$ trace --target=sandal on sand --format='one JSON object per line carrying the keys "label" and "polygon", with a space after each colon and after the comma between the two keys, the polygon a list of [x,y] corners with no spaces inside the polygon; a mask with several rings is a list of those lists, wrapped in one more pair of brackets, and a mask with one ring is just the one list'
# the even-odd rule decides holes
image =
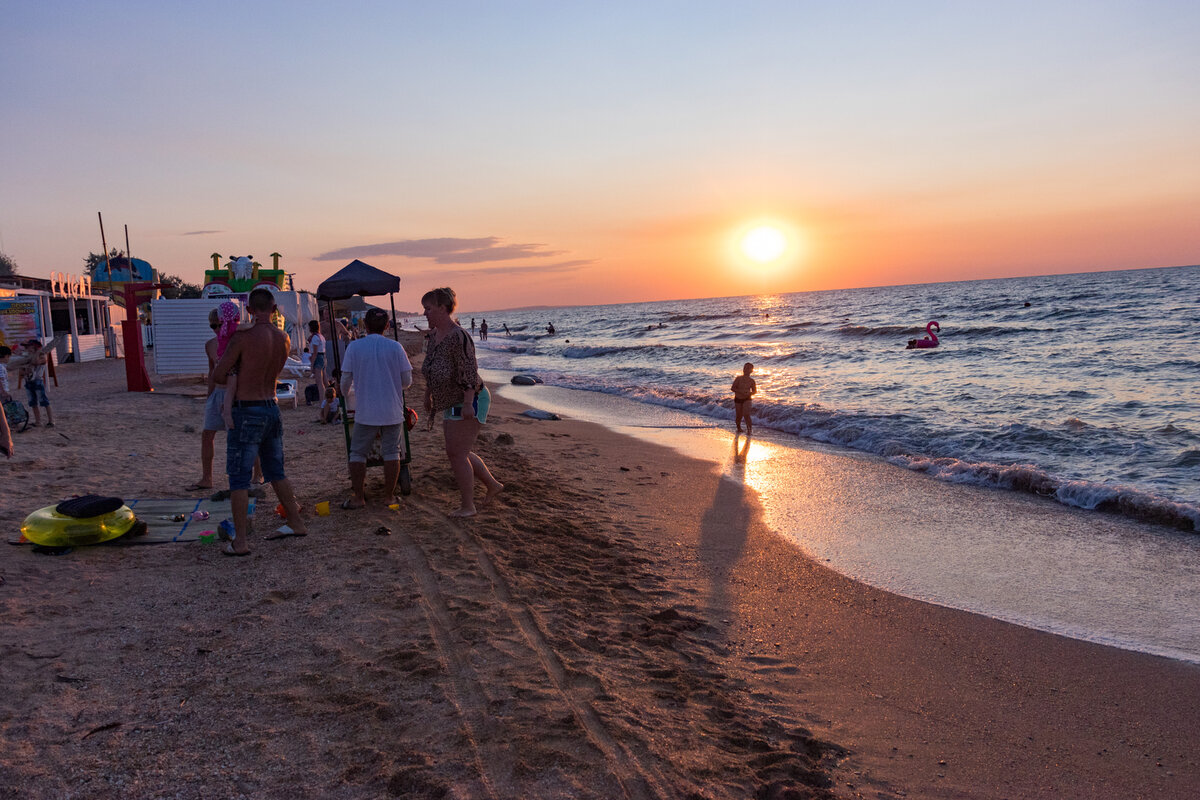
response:
{"label": "sandal on sand", "polygon": [[222,555],[236,557],[241,557],[248,556],[253,553],[249,550],[241,552],[232,549],[232,542],[221,548]]}
{"label": "sandal on sand", "polygon": [[213,488],[212,485],[203,485],[198,483],[194,483],[194,484],[187,486],[184,491],[193,492],[210,490]]}
{"label": "sandal on sand", "polygon": [[307,535],[306,533],[297,532],[293,530],[288,526],[284,525],[279,528],[275,533],[263,537],[266,541],[281,539],[291,537],[303,537]]}
{"label": "sandal on sand", "polygon": [[360,504],[355,504],[352,498],[343,501],[340,506],[344,510],[355,510],[365,508],[366,503]]}

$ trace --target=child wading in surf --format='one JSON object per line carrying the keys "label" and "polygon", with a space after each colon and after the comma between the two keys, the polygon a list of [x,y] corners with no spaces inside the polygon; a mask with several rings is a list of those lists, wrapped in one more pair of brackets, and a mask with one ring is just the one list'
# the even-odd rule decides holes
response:
{"label": "child wading in surf", "polygon": [[746,424],[746,433],[752,433],[752,422],[751,418],[752,404],[751,398],[757,390],[755,381],[750,377],[754,367],[753,363],[745,363],[743,370],[743,374],[736,377],[733,382],[731,388],[734,394],[735,410],[735,419],[738,432],[741,432],[743,417]]}

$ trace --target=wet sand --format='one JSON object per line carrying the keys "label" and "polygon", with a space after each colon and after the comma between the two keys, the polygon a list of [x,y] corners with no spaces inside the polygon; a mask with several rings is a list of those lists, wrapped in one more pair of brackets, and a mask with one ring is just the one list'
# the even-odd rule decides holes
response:
{"label": "wet sand", "polygon": [[[1066,639],[880,592],[826,570],[766,528],[754,491],[703,462],[578,421],[540,422],[520,415],[523,406],[498,398],[478,449],[507,488],[495,506],[468,521],[450,519],[456,497],[438,429],[412,432],[414,492],[397,513],[379,505],[380,469],[368,471],[369,508],[310,517],[307,539],[261,540],[276,525],[273,499],[257,505],[252,558],[230,559],[202,543],[79,548],[59,557],[7,545],[0,566],[0,797],[492,797],[496,798],[995,797],[1190,797],[1200,792],[1195,709],[1200,706],[1200,669],[1192,665]],[[197,476],[203,387],[197,380],[154,378],[154,394],[125,393],[121,361],[61,366],[58,387],[48,387],[57,426],[15,435],[15,459],[0,463],[4,489],[0,521],[7,535],[34,509],[84,491],[133,497],[180,497]],[[314,408],[284,409],[288,472],[305,508],[349,495],[341,427],[316,425]],[[848,482],[888,480],[887,464],[835,470],[816,452],[813,465]],[[885,509],[864,503],[858,512],[888,525]]]}

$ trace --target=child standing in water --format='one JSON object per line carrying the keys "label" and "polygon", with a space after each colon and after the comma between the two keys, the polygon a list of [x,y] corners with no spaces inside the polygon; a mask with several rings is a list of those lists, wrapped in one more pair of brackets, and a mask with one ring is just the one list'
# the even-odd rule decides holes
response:
{"label": "child standing in water", "polygon": [[738,433],[742,430],[742,420],[745,419],[747,434],[751,433],[752,429],[751,410],[752,412],[751,398],[757,390],[755,381],[750,377],[754,367],[753,363],[746,363],[743,368],[743,374],[736,377],[733,382],[731,388],[734,394],[735,410],[735,417]]}

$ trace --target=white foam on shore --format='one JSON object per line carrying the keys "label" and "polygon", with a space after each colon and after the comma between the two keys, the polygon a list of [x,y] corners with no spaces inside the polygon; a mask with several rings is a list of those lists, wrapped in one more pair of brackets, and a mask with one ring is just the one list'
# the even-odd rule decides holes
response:
{"label": "white foam on shore", "polygon": [[689,412],[643,404],[618,396],[547,386],[522,387],[509,384],[510,372],[483,370],[486,379],[503,395],[521,403],[590,422],[718,464],[729,478],[742,481],[758,493],[769,525],[814,558],[848,576],[893,593],[1084,640],[1200,663],[1200,554],[1200,536],[1097,512],[1069,508],[1045,499],[967,485],[945,484],[885,462],[882,458],[805,441],[761,429],[747,447],[745,437],[734,442],[732,426]]}

